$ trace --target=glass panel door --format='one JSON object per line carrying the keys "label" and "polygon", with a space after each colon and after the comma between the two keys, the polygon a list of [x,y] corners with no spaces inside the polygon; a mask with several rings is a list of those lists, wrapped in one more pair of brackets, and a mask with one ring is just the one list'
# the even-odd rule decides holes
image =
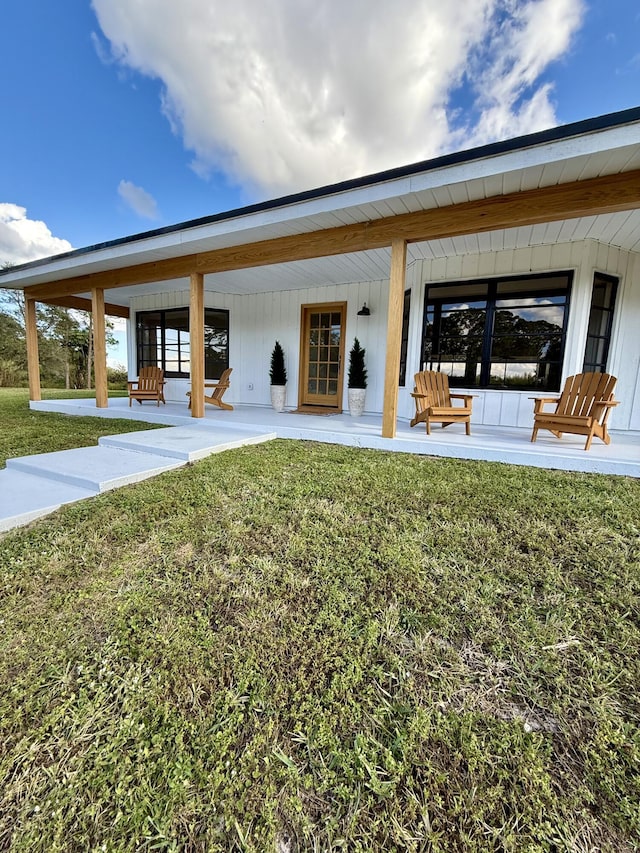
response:
{"label": "glass panel door", "polygon": [[337,409],[341,409],[343,378],[343,361],[344,339],[343,331],[345,312],[345,304],[327,304],[312,306],[303,306],[301,352],[302,370],[301,374],[300,406],[319,406]]}

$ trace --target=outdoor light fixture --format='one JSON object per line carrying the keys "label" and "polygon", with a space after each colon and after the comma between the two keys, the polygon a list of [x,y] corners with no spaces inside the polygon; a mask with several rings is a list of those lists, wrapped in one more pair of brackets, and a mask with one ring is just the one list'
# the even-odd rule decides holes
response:
{"label": "outdoor light fixture", "polygon": [[360,311],[358,311],[358,316],[370,316],[370,310],[367,306],[366,301]]}

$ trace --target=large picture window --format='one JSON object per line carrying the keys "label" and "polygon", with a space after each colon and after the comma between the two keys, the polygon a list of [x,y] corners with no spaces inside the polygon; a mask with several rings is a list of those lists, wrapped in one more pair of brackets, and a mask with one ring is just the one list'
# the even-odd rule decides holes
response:
{"label": "large picture window", "polygon": [[[138,371],[144,366],[157,366],[163,368],[166,377],[181,377],[188,378],[190,374],[190,363],[189,308],[181,308],[161,311],[138,312],[136,316],[136,330]],[[219,379],[222,373],[229,365],[229,311],[206,308],[205,313],[204,339],[205,343],[205,377],[210,380]]]}
{"label": "large picture window", "polygon": [[423,368],[447,373],[451,386],[528,390],[559,390],[562,368],[572,273],[563,272],[539,276],[515,277],[427,286],[426,290],[421,359]]}

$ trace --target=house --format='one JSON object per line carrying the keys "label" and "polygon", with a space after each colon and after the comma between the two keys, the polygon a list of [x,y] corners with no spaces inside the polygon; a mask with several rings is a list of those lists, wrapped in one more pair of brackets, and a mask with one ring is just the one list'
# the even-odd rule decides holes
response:
{"label": "house", "polygon": [[346,353],[356,336],[366,349],[369,378],[366,409],[381,416],[381,435],[393,438],[398,418],[411,418],[413,374],[425,366],[448,372],[451,383],[475,393],[474,422],[498,426],[532,426],[532,393],[558,391],[565,377],[585,369],[610,372],[618,376],[617,406],[610,424],[615,431],[640,432],[640,107],[623,111],[97,245],[19,266],[0,274],[0,287],[24,288],[27,310],[30,398],[40,399],[35,308],[36,301],[94,311],[97,407],[108,406],[104,336],[104,313],[128,318],[129,373],[133,379],[142,365],[159,364],[166,374],[165,398],[186,403],[186,391],[191,391],[193,418],[204,416],[204,383],[232,365],[234,379],[225,399],[236,405],[269,405],[269,358],[276,339],[283,345],[289,377],[287,407],[322,407],[339,412],[346,404]]}

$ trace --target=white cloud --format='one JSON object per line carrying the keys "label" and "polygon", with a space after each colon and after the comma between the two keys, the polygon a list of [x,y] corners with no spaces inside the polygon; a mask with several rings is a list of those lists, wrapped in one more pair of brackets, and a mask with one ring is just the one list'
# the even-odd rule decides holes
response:
{"label": "white cloud", "polygon": [[90,38],[95,51],[100,61],[105,65],[110,65],[114,62],[114,58],[108,46],[100,36],[100,35],[92,31]]}
{"label": "white cloud", "polygon": [[550,64],[566,54],[570,47],[571,37],[581,24],[582,4],[579,0],[536,0],[532,2],[516,4],[512,15],[490,33],[487,43],[480,47],[474,60],[478,76],[479,105],[482,111],[480,120],[469,136],[475,144],[526,133],[555,124],[556,120],[551,100],[552,86],[547,82],[538,82]]}
{"label": "white cloud", "polygon": [[10,203],[0,203],[0,264],[20,264],[33,260],[69,251],[73,248],[69,241],[60,238],[54,237],[45,223],[41,221],[28,219],[26,208]]}
{"label": "white cloud", "polygon": [[[220,169],[249,190],[272,194],[315,186],[426,158],[464,145],[536,130],[556,123],[550,83],[541,79],[550,64],[564,55],[581,21],[583,0],[336,0],[180,0],[93,0],[93,6],[117,64],[162,81],[162,110],[194,156],[193,166],[201,176]],[[461,88],[469,112],[459,111]]]}
{"label": "white cloud", "polygon": [[118,186],[118,194],[135,213],[141,217],[149,219],[158,219],[158,212],[156,200],[142,188],[129,181],[121,180]]}

